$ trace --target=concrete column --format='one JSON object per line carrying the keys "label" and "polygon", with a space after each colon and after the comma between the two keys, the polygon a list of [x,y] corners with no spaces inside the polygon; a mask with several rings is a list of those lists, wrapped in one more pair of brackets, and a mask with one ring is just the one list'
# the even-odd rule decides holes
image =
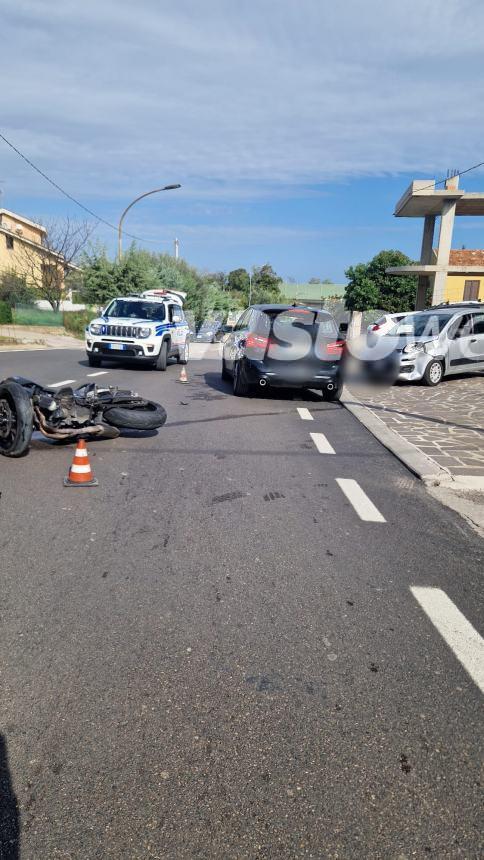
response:
{"label": "concrete column", "polygon": [[[420,261],[422,265],[428,265],[432,263],[433,244],[435,227],[435,216],[431,215],[426,215],[424,221],[424,226],[422,238]],[[419,275],[415,306],[415,310],[423,310],[426,306],[426,297],[429,284],[429,277],[425,275]]]}
{"label": "concrete column", "polygon": [[434,305],[443,302],[445,293],[445,286],[449,261],[456,207],[456,200],[449,199],[443,203],[437,252],[437,265],[444,268],[435,274],[433,289],[433,297],[432,302]]}

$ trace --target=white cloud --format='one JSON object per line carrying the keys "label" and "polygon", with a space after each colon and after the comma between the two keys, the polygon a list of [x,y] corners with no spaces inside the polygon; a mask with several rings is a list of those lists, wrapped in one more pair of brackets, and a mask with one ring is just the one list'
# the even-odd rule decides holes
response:
{"label": "white cloud", "polygon": [[[484,29],[484,5],[478,0],[366,0],[348,0],[340,4],[311,0],[179,0],[178,5],[162,0],[18,0],[2,10],[2,63],[1,124],[5,134],[73,193],[85,198],[124,199],[159,181],[181,181],[192,198],[237,198],[276,193],[282,183],[288,188],[336,179],[407,172],[436,172],[482,159],[484,132],[482,69],[482,33]],[[0,171],[18,191],[47,194],[48,190],[14,156],[0,148]]]}

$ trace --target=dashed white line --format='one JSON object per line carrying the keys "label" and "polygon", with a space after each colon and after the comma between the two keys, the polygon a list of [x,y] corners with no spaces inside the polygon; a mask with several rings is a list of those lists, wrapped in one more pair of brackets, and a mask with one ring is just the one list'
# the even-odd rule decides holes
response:
{"label": "dashed white line", "polygon": [[356,480],[350,479],[337,478],[336,481],[348,500],[352,505],[358,515],[363,521],[372,522],[387,522],[379,511],[360,486]]}
{"label": "dashed white line", "polygon": [[336,453],[334,449],[329,442],[326,437],[323,433],[309,433],[316,447],[321,454],[334,454]]}
{"label": "dashed white line", "polygon": [[430,587],[416,587],[411,587],[412,593],[422,608],[477,686],[484,694],[484,640],[450,599],[445,592],[438,588]]}
{"label": "dashed white line", "polygon": [[54,388],[59,387],[73,383],[77,380],[73,379],[67,379],[69,380],[64,380],[59,382],[51,383],[46,387],[48,388]]}
{"label": "dashed white line", "polygon": [[310,409],[297,407],[297,411],[299,415],[302,420],[313,420],[313,417],[309,410]]}
{"label": "dashed white line", "polygon": [[109,371],[100,371],[96,372],[87,374],[87,377],[95,377],[109,373]]}

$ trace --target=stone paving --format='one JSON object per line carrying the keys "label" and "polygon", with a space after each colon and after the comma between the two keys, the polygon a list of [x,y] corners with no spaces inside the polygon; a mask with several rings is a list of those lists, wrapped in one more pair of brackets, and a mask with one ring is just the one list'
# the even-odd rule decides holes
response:
{"label": "stone paving", "polygon": [[446,378],[437,387],[432,388],[417,384],[397,384],[391,387],[378,388],[352,385],[351,392],[355,398],[368,407],[389,427],[454,475],[473,476],[484,479],[484,376],[468,375]]}

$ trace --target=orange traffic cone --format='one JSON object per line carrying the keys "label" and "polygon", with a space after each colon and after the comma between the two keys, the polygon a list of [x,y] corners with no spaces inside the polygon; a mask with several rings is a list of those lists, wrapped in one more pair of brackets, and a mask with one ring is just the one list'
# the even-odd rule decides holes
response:
{"label": "orange traffic cone", "polygon": [[91,469],[85,440],[81,438],[78,442],[72,464],[69,471],[69,475],[64,478],[64,486],[97,486],[98,482]]}
{"label": "orange traffic cone", "polygon": [[187,374],[185,366],[182,365],[180,375],[179,381],[182,383],[188,383],[188,381]]}

